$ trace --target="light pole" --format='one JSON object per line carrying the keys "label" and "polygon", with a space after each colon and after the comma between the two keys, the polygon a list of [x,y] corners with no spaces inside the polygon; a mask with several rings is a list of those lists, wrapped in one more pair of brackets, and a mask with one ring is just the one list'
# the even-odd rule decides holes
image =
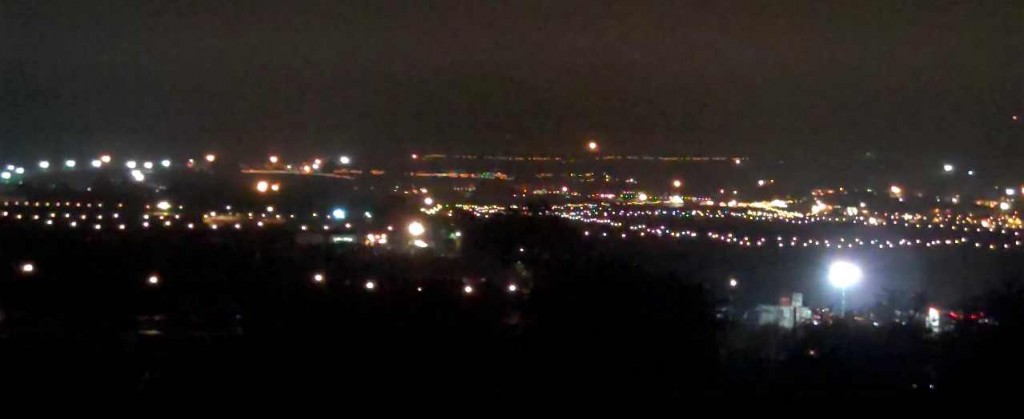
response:
{"label": "light pole", "polygon": [[845,317],[846,305],[846,289],[858,283],[862,277],[862,270],[856,265],[846,261],[836,261],[830,265],[828,273],[828,280],[833,286],[840,289],[841,293],[841,298],[840,313],[841,317]]}

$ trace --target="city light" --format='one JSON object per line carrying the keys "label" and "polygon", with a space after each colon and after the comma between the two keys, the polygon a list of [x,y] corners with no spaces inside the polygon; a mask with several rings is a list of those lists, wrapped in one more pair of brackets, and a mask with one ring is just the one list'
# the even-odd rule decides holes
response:
{"label": "city light", "polygon": [[896,185],[892,185],[890,188],[890,192],[895,195],[898,195],[902,193],[902,188]]}
{"label": "city light", "polygon": [[35,267],[33,263],[29,262],[24,262],[20,267],[20,271],[22,274],[29,275],[35,272]]}
{"label": "city light", "polygon": [[24,167],[18,167],[16,168],[15,169],[15,173],[20,175],[25,173],[25,171]]}
{"label": "city light", "polygon": [[472,286],[468,285],[466,285],[465,287],[464,285],[463,292],[466,294],[472,294],[474,290]]}
{"label": "city light", "polygon": [[350,164],[351,160],[350,157],[346,156],[341,156],[339,159],[340,164],[345,165],[346,165]]}
{"label": "city light", "polygon": [[732,288],[736,288],[738,285],[738,281],[734,278],[730,278],[729,281],[729,286]]}
{"label": "city light", "polygon": [[171,166],[171,162],[169,159],[165,159],[161,161],[161,166],[165,168],[169,168]]}
{"label": "city light", "polygon": [[672,186],[675,188],[680,188],[682,185],[682,181],[678,180],[673,180],[672,182]]}
{"label": "city light", "polygon": [[953,172],[954,170],[955,169],[953,165],[947,163],[943,165],[943,171],[947,173]]}
{"label": "city light", "polygon": [[256,190],[261,193],[265,193],[269,188],[269,183],[266,181],[262,181],[262,180],[257,182],[256,186]]}
{"label": "city light", "polygon": [[648,199],[649,198],[647,194],[643,192],[640,192],[637,196],[638,201],[643,202],[647,201]]}
{"label": "city light", "polygon": [[517,285],[513,283],[511,284],[509,284],[507,288],[510,293],[513,293],[517,291],[518,289]]}
{"label": "city light", "polygon": [[597,151],[598,147],[598,144],[594,141],[589,141],[587,145],[588,150],[592,152]]}
{"label": "city light", "polygon": [[1003,211],[1007,211],[1010,210],[1011,207],[1010,203],[1004,201],[999,203],[999,209]]}
{"label": "city light", "polygon": [[11,179],[12,178],[12,174],[11,173],[7,171],[2,171],[4,172],[0,172],[0,179],[7,180]]}
{"label": "city light", "polygon": [[278,156],[274,155],[270,155],[272,156],[269,156],[269,162],[272,164],[277,164],[279,160]]}
{"label": "city light", "polygon": [[420,236],[425,233],[425,228],[423,224],[417,221],[413,221],[408,225],[407,229],[409,233],[413,236]]}
{"label": "city light", "polygon": [[154,165],[153,162],[149,161],[145,161],[143,164],[143,168],[149,170],[153,169]]}
{"label": "city light", "polygon": [[210,163],[213,163],[216,159],[216,155],[212,154],[208,154],[205,156],[205,160]]}
{"label": "city light", "polygon": [[417,239],[413,241],[413,245],[418,248],[427,248],[428,244],[424,241],[420,239]]}
{"label": "city light", "polygon": [[862,270],[856,265],[846,261],[836,261],[829,267],[828,278],[829,282],[834,286],[841,289],[845,289],[857,284],[862,279]]}
{"label": "city light", "polygon": [[369,280],[365,282],[364,286],[366,290],[373,291],[376,287],[375,281]]}
{"label": "city light", "polygon": [[324,281],[325,278],[323,274],[321,273],[315,273],[312,278],[314,282],[320,283]]}
{"label": "city light", "polygon": [[102,155],[99,160],[103,163],[105,164],[110,163],[112,159],[110,155]]}
{"label": "city light", "polygon": [[275,183],[271,185],[271,190],[275,192],[278,192],[280,189],[280,185],[279,183]]}
{"label": "city light", "polygon": [[343,209],[339,208],[335,208],[331,213],[332,218],[339,220],[341,220],[345,219],[347,215],[345,211]]}
{"label": "city light", "polygon": [[1016,194],[1016,189],[1014,188],[1006,188],[1005,190],[1005,194],[1008,196],[1012,196]]}
{"label": "city light", "polygon": [[423,201],[425,205],[431,206],[434,204],[434,200],[430,197],[426,197]]}
{"label": "city light", "polygon": [[846,290],[855,285],[862,279],[862,270],[856,265],[846,261],[837,261],[832,263],[829,268],[828,277],[829,282],[835,287],[840,289],[841,293],[840,315],[845,317],[846,307]]}
{"label": "city light", "polygon": [[65,161],[65,166],[68,168],[73,168],[76,166],[77,162],[74,160],[69,159]]}
{"label": "city light", "polygon": [[95,159],[91,161],[91,166],[95,168],[100,168],[102,165],[103,164],[101,160]]}
{"label": "city light", "polygon": [[129,169],[136,169],[137,165],[137,162],[133,160],[128,160],[125,164],[125,166]]}
{"label": "city light", "polygon": [[136,169],[137,170],[133,170],[130,172],[133,179],[137,182],[141,182],[145,180],[145,176],[141,171]]}
{"label": "city light", "polygon": [[158,285],[160,281],[160,279],[156,274],[149,276],[147,280],[148,284],[152,286]]}
{"label": "city light", "polygon": [[161,201],[156,204],[157,208],[163,211],[169,210],[171,208],[171,204],[167,201]]}
{"label": "city light", "polygon": [[43,160],[38,163],[38,167],[41,169],[47,169],[51,166],[50,165],[49,161]]}

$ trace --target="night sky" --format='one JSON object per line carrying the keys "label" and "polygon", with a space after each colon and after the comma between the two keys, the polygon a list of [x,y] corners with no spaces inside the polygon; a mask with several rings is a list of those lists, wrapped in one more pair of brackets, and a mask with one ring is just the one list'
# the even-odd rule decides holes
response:
{"label": "night sky", "polygon": [[0,155],[25,157],[102,151],[195,153],[210,150],[262,155],[266,153],[455,151],[564,153],[580,150],[586,138],[597,138],[609,152],[827,156],[842,157],[870,152],[891,156],[923,152],[922,159],[969,155],[978,158],[1022,158],[1024,131],[1010,116],[1024,112],[1024,3],[961,1],[726,2],[480,1],[225,1],[4,1],[0,1]]}

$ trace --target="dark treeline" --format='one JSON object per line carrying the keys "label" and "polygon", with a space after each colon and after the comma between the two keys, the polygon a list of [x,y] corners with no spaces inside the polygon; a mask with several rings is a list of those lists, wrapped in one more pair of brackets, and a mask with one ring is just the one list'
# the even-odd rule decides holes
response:
{"label": "dark treeline", "polygon": [[[0,362],[4,394],[43,398],[96,397],[167,403],[204,400],[224,405],[412,410],[424,407],[460,409],[477,406],[511,410],[550,405],[585,408],[670,406],[692,396],[929,395],[1000,392],[1000,382],[1021,373],[1020,292],[1010,288],[987,299],[1002,318],[1000,327],[969,329],[935,338],[917,325],[873,327],[852,323],[793,331],[746,327],[714,318],[715,292],[696,280],[648,270],[643,261],[604,250],[559,219],[515,216],[468,222],[460,257],[295,246],[292,234],[282,230],[200,232],[144,231],[117,233],[0,226]],[[37,270],[28,276],[18,271],[22,262],[33,261]],[[161,281],[155,286],[145,280],[155,272]],[[321,284],[312,280],[314,273],[325,275]]]}

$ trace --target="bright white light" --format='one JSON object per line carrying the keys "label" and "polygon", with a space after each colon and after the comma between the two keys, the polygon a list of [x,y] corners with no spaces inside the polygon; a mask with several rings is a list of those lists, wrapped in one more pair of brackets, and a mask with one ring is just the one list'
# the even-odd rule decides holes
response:
{"label": "bright white light", "polygon": [[414,236],[419,236],[425,233],[425,228],[423,224],[417,221],[414,221],[409,224],[407,228],[409,233]]}
{"label": "bright white light", "polygon": [[588,150],[592,151],[596,151],[598,149],[598,145],[595,141],[591,141],[587,144]]}
{"label": "bright white light", "polygon": [[763,187],[765,185],[765,181],[763,180],[759,180],[758,179],[757,184],[759,187]]}
{"label": "bright white light", "polygon": [[1005,190],[1005,194],[1009,196],[1012,196],[1016,194],[1016,190],[1013,188],[1006,188]]}
{"label": "bright white light", "polygon": [[468,285],[466,285],[463,289],[463,290],[465,294],[469,294],[473,293],[474,290],[472,286]]}
{"label": "bright white light", "polygon": [[47,169],[50,167],[50,163],[49,162],[44,160],[45,161],[41,161],[38,163],[38,167],[45,170],[46,169]]}
{"label": "bright white light", "polygon": [[141,182],[145,180],[145,176],[141,171],[136,169],[131,171],[131,175],[134,180],[138,182]]}
{"label": "bright white light", "polygon": [[1010,204],[1007,202],[1000,202],[999,205],[1000,210],[1006,211],[1010,209]]}
{"label": "bright white light", "polygon": [[735,278],[731,278],[729,281],[729,286],[732,288],[734,288],[738,286],[738,282]]}
{"label": "bright white light", "polygon": [[127,168],[132,169],[136,169],[137,165],[136,161],[132,160],[130,160],[125,163],[125,164]]}
{"label": "bright white light", "polygon": [[271,190],[275,192],[279,191],[280,189],[280,184],[278,183],[276,183],[271,185]]}
{"label": "bright white light", "polygon": [[165,168],[169,168],[171,166],[171,162],[169,159],[165,159],[161,161],[161,166]]}
{"label": "bright white light", "polygon": [[30,274],[34,272],[35,270],[34,264],[30,262],[26,262],[21,265],[20,270],[23,274]]}
{"label": "bright white light", "polygon": [[431,197],[427,197],[425,198],[424,199],[424,204],[429,206],[433,205],[434,201]]}
{"label": "bright white light", "polygon": [[258,181],[256,185],[256,188],[258,192],[263,193],[267,191],[269,187],[269,183],[266,181]]}
{"label": "bright white light", "polygon": [[78,163],[74,160],[73,160],[70,159],[65,161],[65,166],[68,168],[74,168],[77,164]]}
{"label": "bright white light", "polygon": [[428,247],[428,244],[424,241],[420,239],[416,239],[413,243],[414,246],[420,248],[424,248]]}
{"label": "bright white light", "polygon": [[946,164],[943,165],[943,170],[948,173],[954,171],[954,166],[951,164],[946,163]]}
{"label": "bright white light", "polygon": [[167,201],[161,201],[157,203],[156,207],[161,210],[165,211],[170,209],[171,208],[171,204]]}
{"label": "bright white light", "polygon": [[324,275],[320,273],[317,273],[313,275],[313,280],[316,282],[323,282],[324,278]]}
{"label": "bright white light", "polygon": [[369,219],[372,218],[372,214],[368,211],[364,212],[364,217]]}
{"label": "bright white light", "polygon": [[147,280],[147,282],[151,285],[155,285],[159,284],[160,279],[159,278],[157,275],[151,275]]}
{"label": "bright white light", "polygon": [[100,158],[101,162],[105,164],[110,162],[112,160],[110,155],[101,155]]}
{"label": "bright white light", "polygon": [[350,157],[346,156],[341,156],[339,159],[340,164],[345,165],[346,165],[350,164],[351,160]]}
{"label": "bright white light", "polygon": [[103,164],[101,160],[95,159],[91,161],[91,166],[95,168],[100,168],[102,165]]}
{"label": "bright white light", "polygon": [[507,288],[509,292],[515,293],[518,289],[517,285],[515,284],[509,284]]}
{"label": "bright white light", "polygon": [[682,197],[678,195],[674,195],[670,197],[670,202],[674,204],[682,204],[684,201]]}
{"label": "bright white light", "polygon": [[343,209],[337,208],[332,211],[331,216],[335,219],[341,220],[346,218],[347,214],[346,213]]}
{"label": "bright white light", "polygon": [[647,194],[643,192],[640,192],[637,196],[638,201],[643,202],[647,201],[648,199],[649,198]]}
{"label": "bright white light", "polygon": [[374,281],[370,280],[364,284],[364,286],[366,289],[371,291],[375,289],[376,287],[376,285]]}
{"label": "bright white light", "polygon": [[0,172],[0,179],[6,180],[11,179],[12,175],[10,172],[6,171],[2,172]]}
{"label": "bright white light", "polygon": [[856,265],[846,261],[836,261],[829,267],[828,278],[829,282],[834,286],[841,289],[845,289],[858,283],[862,277],[862,270]]}
{"label": "bright white light", "polygon": [[269,158],[270,163],[274,164],[278,163],[279,159],[278,156],[274,155],[270,155]]}
{"label": "bright white light", "polygon": [[679,180],[673,180],[672,183],[673,187],[678,188],[682,186],[682,182]]}
{"label": "bright white light", "polygon": [[15,173],[21,175],[19,174],[24,174],[25,170],[24,167],[19,167],[15,168]]}
{"label": "bright white light", "polygon": [[147,161],[143,163],[143,168],[148,170],[153,168],[154,166],[153,162],[149,161]]}
{"label": "bright white light", "polygon": [[216,155],[212,154],[208,154],[204,157],[206,161],[211,163],[215,161],[216,159]]}
{"label": "bright white light", "polygon": [[898,186],[894,185],[890,187],[890,192],[893,194],[897,195],[902,193],[902,189]]}

